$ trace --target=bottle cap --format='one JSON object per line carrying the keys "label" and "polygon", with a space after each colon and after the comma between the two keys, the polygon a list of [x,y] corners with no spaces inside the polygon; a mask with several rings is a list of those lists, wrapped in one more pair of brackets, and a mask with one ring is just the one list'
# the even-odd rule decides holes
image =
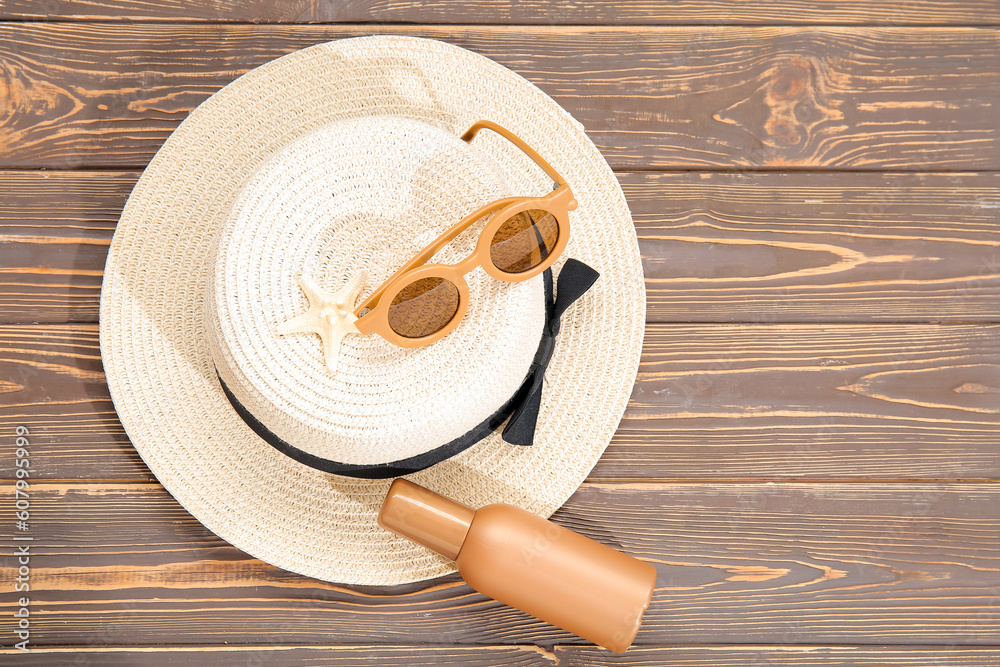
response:
{"label": "bottle cap", "polygon": [[467,535],[475,512],[472,508],[444,497],[401,478],[395,480],[391,485],[378,517],[378,522],[381,527],[429,548],[453,560],[457,558]]}

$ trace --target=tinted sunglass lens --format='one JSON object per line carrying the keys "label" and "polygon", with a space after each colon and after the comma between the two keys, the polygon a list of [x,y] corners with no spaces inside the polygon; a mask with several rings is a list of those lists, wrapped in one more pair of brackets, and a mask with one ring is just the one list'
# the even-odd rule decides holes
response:
{"label": "tinted sunglass lens", "polygon": [[420,338],[436,333],[446,326],[454,317],[458,309],[460,298],[459,291],[455,284],[441,277],[428,277],[413,281],[396,294],[388,310],[388,322],[393,331],[404,338]]}
{"label": "tinted sunglass lens", "polygon": [[503,222],[494,235],[490,246],[491,259],[495,266],[504,272],[514,274],[528,271],[545,261],[554,248],[559,236],[559,226],[557,220],[550,212],[543,210],[528,210],[512,216]]}

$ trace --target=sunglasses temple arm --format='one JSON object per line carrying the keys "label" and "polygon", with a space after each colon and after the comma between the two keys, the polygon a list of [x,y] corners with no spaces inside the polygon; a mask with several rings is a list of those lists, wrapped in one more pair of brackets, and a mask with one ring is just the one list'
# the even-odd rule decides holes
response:
{"label": "sunglasses temple arm", "polygon": [[462,141],[470,142],[481,129],[489,129],[501,135],[513,143],[527,155],[553,179],[559,187],[565,184],[565,180],[535,151],[517,136],[505,128],[491,121],[481,120],[471,126],[461,137]]}
{"label": "sunglasses temple arm", "polygon": [[490,203],[478,209],[461,220],[434,241],[393,274],[364,300],[353,312],[358,316],[366,308],[373,308],[377,305],[384,290],[399,276],[413,269],[426,263],[431,257],[479,219],[519,198],[504,198]]}

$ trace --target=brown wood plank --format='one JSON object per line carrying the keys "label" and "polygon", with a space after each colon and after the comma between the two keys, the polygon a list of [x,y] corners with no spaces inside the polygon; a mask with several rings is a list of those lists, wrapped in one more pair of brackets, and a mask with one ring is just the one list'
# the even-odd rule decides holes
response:
{"label": "brown wood plank", "polygon": [[[33,448],[34,478],[154,479],[132,446],[115,412],[102,369],[97,325],[56,326],[0,327],[0,432],[13,433],[17,426],[24,426],[29,430]],[[2,478],[14,479],[5,459]]]}
{"label": "brown wood plank", "polygon": [[[618,174],[636,221],[647,284],[647,319],[652,322],[684,321],[843,321],[1000,320],[1000,173],[740,173],[694,172],[662,173],[624,172]],[[97,322],[102,270],[114,226],[138,172],[84,172],[0,172],[0,255],[0,322]]]}
{"label": "brown wood plank", "polygon": [[930,665],[948,665],[952,667],[988,667],[1000,663],[1000,649],[993,647],[793,646],[788,645],[631,647],[625,655],[617,655],[597,647],[558,645],[548,649],[537,646],[478,646],[474,647],[313,645],[307,646],[186,646],[112,647],[96,643],[90,645],[63,647],[33,647],[29,656],[9,648],[0,648],[6,667],[36,667],[44,655],[48,666],[76,667],[87,660],[102,667],[174,667],[210,663],[214,667],[245,667],[256,665],[271,667],[311,666],[352,667],[405,667],[425,665],[453,665],[459,667],[495,667],[499,665],[543,667],[582,667],[620,665],[655,667],[756,667],[763,665],[779,665],[787,667],[871,667],[926,667]]}
{"label": "brown wood plank", "polygon": [[639,234],[646,285],[649,321],[869,321],[1000,319],[1000,174],[687,173],[625,173],[620,176]]}
{"label": "brown wood plank", "polygon": [[[637,384],[618,431],[591,477],[596,480],[780,478],[980,479],[1000,476],[1000,325],[648,325]],[[148,471],[131,445],[116,416],[101,369],[96,325],[0,326],[0,434],[26,425],[35,446],[36,476],[41,479],[151,479]]]}
{"label": "brown wood plank", "polygon": [[641,27],[311,26],[8,23],[0,25],[0,87],[7,99],[0,125],[0,168],[141,167],[194,106],[242,72],[290,51],[334,38],[388,32],[444,39],[494,58],[538,84],[582,122],[615,169],[790,168],[868,170],[1000,170],[1000,32],[990,28]]}
{"label": "brown wood plank", "polygon": [[[976,483],[844,484],[595,484],[585,484],[554,517],[557,522],[656,564],[659,573],[656,593],[636,642],[640,645],[700,643],[817,643],[990,645],[995,642],[1000,625],[1000,485]],[[571,636],[473,592],[454,575],[399,587],[354,587],[317,582],[267,565],[231,547],[207,531],[157,484],[37,483],[31,485],[31,637],[40,645],[85,644],[97,635],[114,644],[200,643],[405,643],[470,644],[576,643]],[[0,613],[11,619],[11,596],[3,597]],[[8,508],[14,502],[8,483],[0,500]],[[10,560],[2,576],[10,581]]]}
{"label": "brown wood plank", "polygon": [[0,172],[0,321],[37,322],[97,322],[101,284],[108,248],[123,206],[138,176],[138,172]]}
{"label": "brown wood plank", "polygon": [[29,656],[11,649],[0,649],[4,667],[36,667],[44,655],[44,664],[50,667],[63,666],[99,665],[103,667],[173,667],[210,665],[214,667],[305,667],[310,666],[333,667],[418,667],[422,665],[440,665],[456,667],[494,667],[501,665],[515,667],[555,667],[555,656],[536,646],[479,646],[475,647],[399,646],[352,646],[330,645],[308,646],[230,646],[226,645],[190,647],[180,646],[122,647],[114,648],[96,642],[85,646],[32,648]]}
{"label": "brown wood plank", "polygon": [[0,12],[0,20],[203,21],[269,23],[315,23],[382,22],[456,24],[560,24],[646,25],[683,24],[775,25],[782,24],[967,25],[1000,24],[1000,6],[990,0],[917,0],[872,3],[864,0],[841,0],[834,4],[817,0],[772,0],[750,4],[741,0],[716,0],[712,2],[655,3],[644,0],[590,0],[586,3],[541,0],[469,1],[465,2],[376,0],[329,2],[310,0],[272,0],[266,3],[249,3],[236,0],[215,0],[209,3],[194,0],[7,0]]}
{"label": "brown wood plank", "polygon": [[758,667],[765,664],[786,667],[925,667],[932,665],[947,665],[951,667],[989,667],[1000,664],[1000,650],[993,648],[854,646],[850,647],[803,645],[760,646],[747,646],[647,647],[633,647],[624,655],[614,655],[593,647],[561,646],[555,647],[554,652],[561,662],[557,664],[575,667],[603,667],[615,665],[630,665],[636,667]]}
{"label": "brown wood plank", "polygon": [[1000,466],[1000,326],[886,326],[882,327],[811,325],[751,326],[651,326],[647,328],[638,379],[617,435],[592,474],[597,478],[674,477],[844,477],[933,478],[998,477]]}

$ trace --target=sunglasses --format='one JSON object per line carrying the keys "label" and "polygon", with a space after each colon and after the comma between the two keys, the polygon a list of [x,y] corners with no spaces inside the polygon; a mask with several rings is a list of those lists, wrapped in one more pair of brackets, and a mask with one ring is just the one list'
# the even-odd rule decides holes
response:
{"label": "sunglasses", "polygon": [[[354,311],[357,333],[376,334],[401,347],[419,347],[436,342],[454,330],[462,320],[468,307],[469,289],[464,275],[481,265],[490,276],[502,281],[517,282],[532,278],[550,267],[564,250],[569,238],[568,212],[578,206],[567,183],[541,156],[510,131],[491,121],[478,121],[462,135],[461,139],[469,143],[482,128],[492,130],[515,144],[555,181],[556,188],[546,196],[504,198],[485,205],[462,219],[416,255],[366,298]],[[426,264],[440,250],[474,224],[492,213],[473,252],[456,265]]]}

